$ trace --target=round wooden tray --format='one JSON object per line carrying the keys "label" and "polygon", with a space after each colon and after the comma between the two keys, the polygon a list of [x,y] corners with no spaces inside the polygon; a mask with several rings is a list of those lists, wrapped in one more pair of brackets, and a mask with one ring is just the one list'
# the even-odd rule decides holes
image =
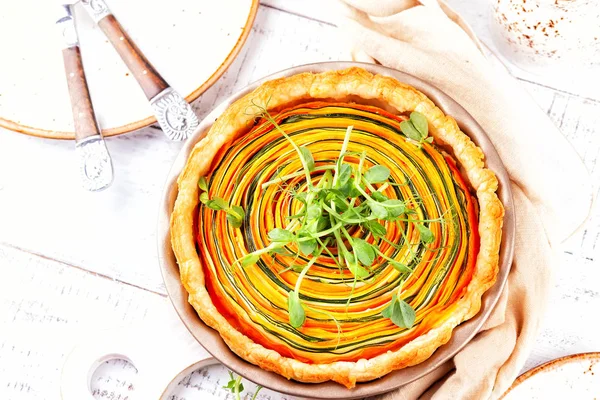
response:
{"label": "round wooden tray", "polygon": [[[229,0],[211,1],[177,0],[153,2],[151,6],[144,0],[130,0],[126,1],[106,0],[112,11],[135,42],[166,81],[190,102],[196,99],[218,80],[238,55],[250,33],[260,0]],[[74,131],[61,50],[63,45],[59,31],[55,24],[59,3],[45,0],[20,0],[0,3],[0,36],[7,39],[0,42],[0,126],[25,134],[55,139],[74,139]],[[86,75],[97,118],[105,136],[120,135],[156,123],[151,107],[136,81],[109,42],[80,5],[76,3],[74,10]]]}
{"label": "round wooden tray", "polygon": [[[166,288],[177,312],[191,333],[207,351],[233,371],[258,384],[282,393],[319,399],[353,399],[376,395],[398,388],[427,374],[451,358],[477,334],[490,314],[501,294],[512,264],[515,230],[515,221],[509,177],[493,145],[482,129],[466,110],[444,93],[423,81],[405,73],[378,65],[348,62],[326,62],[295,67],[269,76],[249,86],[230,97],[211,112],[201,123],[198,130],[187,142],[177,158],[168,176],[158,220],[158,239],[159,259]],[[476,316],[460,325],[455,329],[449,342],[440,348],[426,361],[415,366],[395,371],[379,379],[364,383],[358,383],[354,389],[348,389],[334,382],[312,384],[293,381],[271,372],[266,371],[240,358],[231,351],[221,338],[218,332],[204,324],[187,300],[188,294],[180,282],[178,266],[170,244],[169,220],[177,194],[176,180],[184,166],[194,145],[202,138],[215,120],[231,103],[248,93],[265,81],[304,72],[320,72],[328,70],[349,68],[353,66],[361,67],[373,73],[391,76],[420,90],[436,103],[445,113],[454,117],[463,131],[482,149],[486,156],[486,166],[496,173],[500,184],[498,194],[505,208],[503,235],[500,253],[500,263],[497,281],[483,296],[481,310]]]}

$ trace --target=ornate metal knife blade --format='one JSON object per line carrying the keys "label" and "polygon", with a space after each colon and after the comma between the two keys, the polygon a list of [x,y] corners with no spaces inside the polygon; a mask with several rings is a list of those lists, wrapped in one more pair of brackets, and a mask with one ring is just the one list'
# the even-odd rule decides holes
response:
{"label": "ornate metal knife blade", "polygon": [[104,0],[81,0],[82,4],[112,44],[142,88],[152,107],[158,122],[166,136],[172,140],[186,140],[195,130],[200,123],[189,103],[164,80],[131,39],[111,12]]}

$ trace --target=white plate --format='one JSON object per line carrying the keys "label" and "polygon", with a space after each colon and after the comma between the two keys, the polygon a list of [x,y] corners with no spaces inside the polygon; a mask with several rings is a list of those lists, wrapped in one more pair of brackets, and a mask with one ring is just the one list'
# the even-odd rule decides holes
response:
{"label": "white plate", "polygon": [[[150,0],[107,0],[109,7],[138,46],[167,82],[190,101],[196,98],[219,78],[240,50],[250,31],[258,6],[258,0]],[[59,0],[8,0],[0,2],[0,126],[33,135],[62,139],[74,137],[72,119],[61,53],[61,38],[55,24]],[[93,102],[101,126],[106,136],[129,132],[155,122],[150,106],[137,83],[108,41],[79,4],[75,10],[84,66]]]}
{"label": "white plate", "polygon": [[565,357],[548,362],[529,371],[519,377],[504,395],[503,400],[527,400],[566,399],[589,400],[600,399],[600,353],[585,353]]}

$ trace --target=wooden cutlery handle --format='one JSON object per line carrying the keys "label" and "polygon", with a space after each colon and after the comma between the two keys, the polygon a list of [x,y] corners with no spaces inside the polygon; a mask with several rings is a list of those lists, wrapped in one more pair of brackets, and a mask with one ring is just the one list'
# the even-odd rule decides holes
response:
{"label": "wooden cutlery handle", "polygon": [[86,79],[83,68],[80,50],[78,46],[72,46],[62,50],[72,110],[75,130],[76,140],[79,141],[91,136],[100,134],[100,132],[94,112]]}
{"label": "wooden cutlery handle", "polygon": [[121,26],[113,15],[109,14],[97,22],[99,26],[117,51],[142,88],[148,99],[151,99],[157,95],[169,86],[150,63],[144,56]]}

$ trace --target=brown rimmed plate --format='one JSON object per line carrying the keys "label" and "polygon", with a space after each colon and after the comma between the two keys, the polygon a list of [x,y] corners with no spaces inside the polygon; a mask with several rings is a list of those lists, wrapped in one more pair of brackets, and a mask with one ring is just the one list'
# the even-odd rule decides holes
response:
{"label": "brown rimmed plate", "polygon": [[[295,67],[276,73],[250,85],[227,99],[206,116],[193,136],[188,140],[176,159],[168,177],[163,196],[158,222],[158,241],[159,259],[166,289],[177,312],[188,329],[204,348],[227,367],[251,381],[273,390],[287,394],[318,399],[356,399],[388,392],[424,376],[451,358],[477,334],[489,316],[500,296],[512,265],[515,231],[515,221],[509,177],[493,145],[483,130],[467,111],[443,92],[418,78],[396,70],[377,65],[349,62],[326,62]],[[505,208],[503,236],[500,252],[500,263],[497,281],[483,296],[481,310],[477,315],[455,328],[449,342],[440,348],[426,361],[415,366],[395,371],[377,380],[357,384],[355,388],[348,389],[334,382],[311,384],[289,380],[275,373],[266,371],[240,358],[231,351],[216,331],[204,324],[187,300],[188,295],[179,278],[179,270],[170,244],[169,221],[177,194],[176,181],[186,162],[193,147],[205,134],[216,119],[232,103],[266,81],[305,72],[321,72],[329,70],[350,68],[354,66],[363,68],[373,73],[390,76],[414,87],[426,94],[445,113],[455,118],[461,128],[485,153],[487,166],[497,175],[499,182],[498,194]]]}
{"label": "brown rimmed plate", "polygon": [[567,398],[574,399],[595,399],[600,397],[600,352],[595,352],[570,355],[552,360],[528,371],[520,375],[500,399],[505,400],[521,400],[558,398],[563,399]]}
{"label": "brown rimmed plate", "polygon": [[[179,0],[148,2],[144,0],[106,0],[107,4],[137,45],[167,82],[190,102],[196,99],[219,79],[238,55],[250,33],[259,5],[259,0],[225,0],[213,1]],[[74,139],[74,130],[61,50],[63,40],[55,23],[60,2],[41,0],[0,1],[0,4],[0,110],[0,126],[20,133],[54,139]],[[105,136],[121,135],[144,127],[156,122],[152,109],[138,84],[111,45],[80,4],[75,4],[74,11],[85,72],[98,121]]]}

